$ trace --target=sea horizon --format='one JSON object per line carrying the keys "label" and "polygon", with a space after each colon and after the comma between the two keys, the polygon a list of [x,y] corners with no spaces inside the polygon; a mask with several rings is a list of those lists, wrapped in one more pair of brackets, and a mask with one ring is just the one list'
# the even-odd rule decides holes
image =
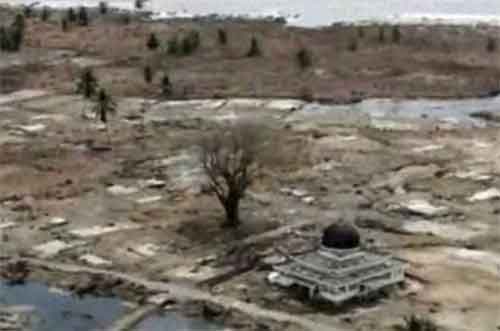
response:
{"label": "sea horizon", "polygon": [[[238,16],[254,18],[263,17],[284,17],[290,25],[306,26],[310,27],[330,25],[336,23],[365,23],[382,22],[408,24],[422,23],[435,24],[476,24],[481,23],[495,25],[500,25],[500,1],[486,0],[480,0],[473,2],[461,0],[412,0],[408,1],[394,0],[353,1],[341,0],[337,1],[327,0],[317,0],[313,3],[305,0],[257,0],[253,1],[233,0],[220,1],[210,0],[153,0],[146,3],[144,9],[153,12],[155,18],[185,17],[206,16],[215,14],[222,16]],[[12,5],[23,5],[37,3],[41,6],[59,7],[60,8],[76,6],[97,6],[101,0],[4,0],[0,2]],[[130,10],[134,10],[134,0],[111,0],[107,3],[112,7]]]}

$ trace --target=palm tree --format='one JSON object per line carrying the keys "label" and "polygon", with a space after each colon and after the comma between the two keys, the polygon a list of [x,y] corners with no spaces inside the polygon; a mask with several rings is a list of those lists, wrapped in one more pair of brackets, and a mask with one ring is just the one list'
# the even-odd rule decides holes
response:
{"label": "palm tree", "polygon": [[46,6],[44,6],[41,13],[41,17],[42,21],[46,22],[49,18],[51,14],[50,9]]}
{"label": "palm tree", "polygon": [[105,124],[109,143],[111,142],[111,138],[109,132],[107,124],[108,122],[108,114],[112,115],[116,113],[116,104],[111,96],[106,91],[104,88],[101,88],[96,98],[95,103],[91,111],[95,114],[95,118]]}
{"label": "palm tree", "polygon": [[81,26],[88,26],[89,24],[89,17],[86,8],[82,6],[82,7],[79,8],[78,15],[78,24]]}
{"label": "palm tree", "polygon": [[146,45],[150,50],[156,50],[159,46],[159,42],[157,38],[155,33],[151,33],[147,42]]}
{"label": "palm tree", "polygon": [[98,84],[97,80],[92,71],[90,68],[86,68],[82,73],[81,72],[80,79],[77,84],[77,93],[81,93],[84,97],[84,98],[89,99],[94,96],[97,90]]}
{"label": "palm tree", "polygon": [[67,21],[71,23],[76,22],[77,19],[76,14],[73,8],[71,7],[70,7],[67,12]]}
{"label": "palm tree", "polygon": [[256,57],[261,55],[261,52],[258,41],[256,37],[252,37],[251,41],[251,45],[249,50],[247,54],[247,57]]}
{"label": "palm tree", "polygon": [[94,106],[92,110],[98,120],[105,124],[108,122],[108,114],[116,114],[116,104],[110,95],[106,91],[104,88],[101,88],[96,98]]}
{"label": "palm tree", "polygon": [[108,6],[107,2],[103,1],[102,1],[100,2],[99,3],[99,11],[101,15],[106,15],[108,11]]}
{"label": "palm tree", "polygon": [[153,72],[151,66],[148,65],[144,67],[143,72],[144,79],[146,83],[150,84],[152,82],[153,78]]}
{"label": "palm tree", "polygon": [[173,91],[173,89],[172,84],[168,75],[168,74],[165,73],[161,81],[161,85],[162,93],[164,97],[169,97],[172,95]]}

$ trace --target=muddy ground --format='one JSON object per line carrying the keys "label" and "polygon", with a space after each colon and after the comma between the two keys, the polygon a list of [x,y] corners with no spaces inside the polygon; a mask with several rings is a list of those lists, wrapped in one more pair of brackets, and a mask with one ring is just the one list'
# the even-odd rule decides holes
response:
{"label": "muddy ground", "polygon": [[[412,130],[393,121],[392,130],[375,128],[376,121],[361,115],[304,111],[302,102],[294,100],[246,99],[192,101],[158,101],[142,111],[144,99],[118,99],[118,114],[110,123],[111,151],[100,148],[108,145],[107,133],[92,120],[81,118],[89,107],[79,96],[50,94],[39,91],[22,91],[1,97],[1,147],[2,257],[23,256],[95,267],[139,275],[151,280],[178,282],[270,309],[281,310],[327,325],[336,325],[345,330],[388,329],[410,313],[425,313],[448,330],[492,330],[498,325],[500,245],[498,224],[499,196],[498,129],[491,127],[468,129],[453,126],[436,131],[436,123],[428,119],[414,120]],[[366,244],[391,253],[409,262],[409,278],[406,287],[389,292],[388,296],[372,303],[354,303],[345,307],[318,306],[268,284],[266,278],[269,268],[263,261],[283,249],[295,254],[316,245],[321,231],[326,225],[342,219],[353,222],[360,228]],[[262,171],[242,205],[242,226],[236,230],[221,229],[223,213],[214,196],[207,194],[194,143],[199,136],[214,129],[222,122],[237,118],[258,119],[271,126],[280,138],[281,154],[288,157],[285,163],[276,163]],[[36,271],[37,279],[54,279],[49,273]],[[69,275],[61,284],[80,283]]]}
{"label": "muddy ground", "polygon": [[[44,23],[36,19],[28,20],[27,45],[20,54],[0,54],[0,70],[21,72],[15,85],[9,84],[0,98],[0,206],[1,258],[25,257],[115,271],[155,281],[184,285],[211,293],[215,297],[231,298],[342,330],[389,330],[410,313],[427,315],[445,330],[494,330],[500,326],[500,248],[498,218],[500,212],[498,127],[471,128],[426,118],[407,120],[372,118],[363,113],[334,111],[312,112],[301,100],[224,98],[200,100],[172,101],[157,98],[159,86],[143,84],[141,66],[159,54],[149,54],[143,42],[152,29],[163,39],[185,26],[202,29],[202,48],[190,57],[166,59],[176,90],[194,84],[183,97],[244,96],[297,96],[304,85],[313,89],[315,95],[339,101],[350,99],[352,91],[362,91],[368,96],[471,96],[495,88],[499,57],[485,52],[483,42],[490,28],[404,27],[401,45],[379,45],[369,27],[357,53],[345,50],[350,28],[338,27],[315,31],[289,28],[274,24],[226,23],[231,42],[224,50],[216,44],[215,32],[220,23],[190,23],[117,25],[98,20],[88,28],[74,27],[64,34],[56,22]],[[265,261],[283,249],[294,255],[315,246],[324,227],[341,219],[358,225],[365,245],[389,252],[409,263],[407,284],[372,302],[354,302],[341,308],[315,304],[267,283],[269,268]],[[282,160],[263,168],[241,205],[242,226],[235,230],[222,229],[223,213],[215,198],[206,191],[206,180],[200,168],[195,142],[224,123],[238,118],[258,121],[273,129],[276,155]],[[87,116],[92,104],[72,93],[78,72],[86,65],[94,66],[100,82],[111,90],[119,106],[107,129]],[[87,282],[79,276],[34,268],[30,277],[66,288]],[[298,70],[290,51],[305,42],[315,53],[314,69]],[[252,34],[258,34],[264,42],[262,59],[241,57]],[[146,293],[126,287],[115,292],[130,300],[142,302]],[[413,40],[431,36],[437,37],[420,48]],[[297,330],[297,325],[280,325],[277,330]],[[249,84],[257,82],[258,89],[250,94]],[[246,328],[259,330],[263,326],[250,323]]]}

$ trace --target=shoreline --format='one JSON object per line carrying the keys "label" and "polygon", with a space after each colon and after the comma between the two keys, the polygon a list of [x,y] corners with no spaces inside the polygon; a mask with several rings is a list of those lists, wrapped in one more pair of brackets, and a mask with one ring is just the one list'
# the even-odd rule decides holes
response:
{"label": "shoreline", "polygon": [[[111,4],[108,9],[117,13],[126,13],[146,17],[152,22],[169,22],[179,20],[193,20],[218,22],[231,21],[270,22],[281,23],[291,27],[311,29],[321,29],[336,26],[355,26],[391,25],[412,26],[416,25],[433,26],[453,26],[460,27],[467,26],[472,27],[483,26],[500,27],[500,14],[496,15],[487,14],[483,15],[475,14],[418,13],[392,14],[378,18],[371,18],[333,19],[327,23],[305,24],[300,23],[301,14],[280,14],[279,11],[275,13],[244,13],[222,14],[214,12],[201,14],[189,13],[188,11],[180,12],[157,11],[152,9],[146,10],[137,10],[132,5],[122,6]],[[53,10],[65,10],[71,7],[77,8],[81,5],[73,5],[68,3],[58,4],[47,1],[35,2],[34,9],[40,9],[47,7]],[[17,9],[25,7],[27,5],[19,4],[4,3],[0,5]],[[99,3],[83,6],[88,8],[98,9]]]}

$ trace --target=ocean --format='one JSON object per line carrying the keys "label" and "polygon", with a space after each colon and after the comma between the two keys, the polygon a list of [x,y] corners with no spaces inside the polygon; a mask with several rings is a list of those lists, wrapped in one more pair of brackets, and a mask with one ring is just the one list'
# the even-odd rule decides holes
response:
{"label": "ocean", "polygon": [[[371,22],[375,21],[409,23],[436,23],[443,22],[447,23],[466,24],[482,22],[491,24],[500,25],[500,0],[152,0],[144,7],[155,12],[159,17],[207,15],[211,14],[248,16],[252,17],[265,16],[284,16],[290,24],[305,26],[318,26],[331,24],[337,22]],[[39,0],[43,4],[53,6],[62,7],[83,5],[94,6],[98,4],[99,0]],[[132,9],[134,0],[108,0],[110,5],[122,8]],[[0,0],[0,2],[15,4],[31,3],[36,0]]]}

